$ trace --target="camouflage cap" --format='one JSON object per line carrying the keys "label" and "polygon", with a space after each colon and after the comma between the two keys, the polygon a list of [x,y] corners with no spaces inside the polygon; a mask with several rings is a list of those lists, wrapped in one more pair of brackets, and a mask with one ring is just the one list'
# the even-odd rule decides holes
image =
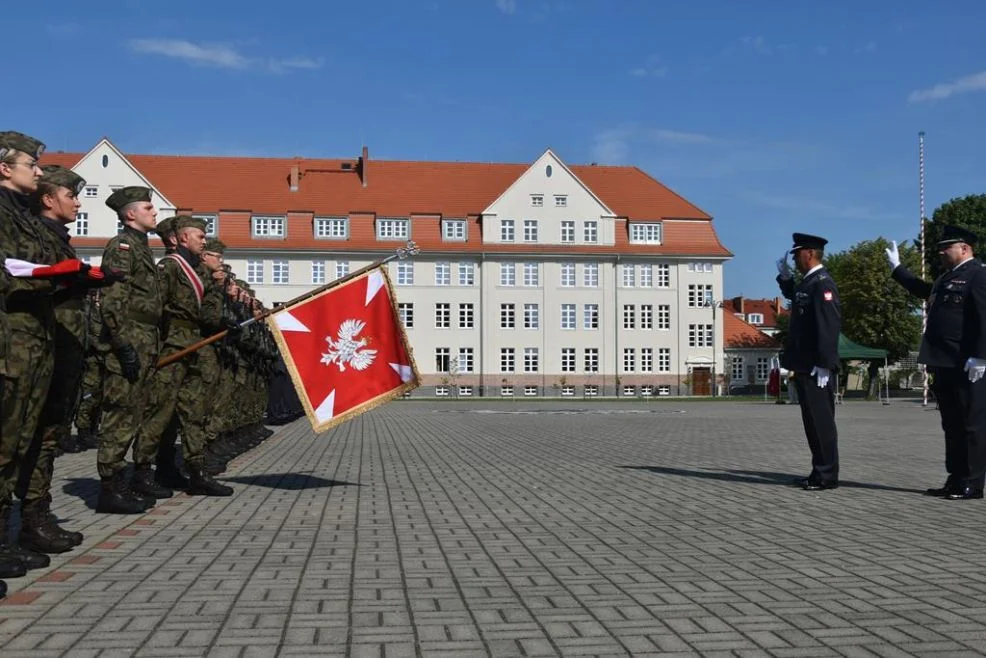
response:
{"label": "camouflage cap", "polygon": [[240,288],[244,290],[248,290],[249,287],[246,281],[245,281],[241,279],[238,278],[234,279],[235,284]]}
{"label": "camouflage cap", "polygon": [[108,207],[117,212],[121,210],[130,203],[147,202],[151,202],[151,189],[139,186],[128,186],[114,191],[107,199],[105,203]]}
{"label": "camouflage cap", "polygon": [[73,191],[77,195],[81,194],[87,182],[80,176],[70,169],[57,165],[45,165],[43,168],[43,174],[40,180],[43,182],[58,186],[64,187]]}
{"label": "camouflage cap", "polygon": [[176,233],[186,228],[197,228],[203,231],[203,232],[207,230],[207,222],[203,219],[197,218],[187,215],[178,215],[173,218],[172,228]]}
{"label": "camouflage cap", "polygon": [[176,217],[169,217],[156,223],[154,231],[159,237],[164,238],[165,236],[174,232],[173,222]]}
{"label": "camouflage cap", "polygon": [[205,241],[204,252],[211,252],[221,254],[223,254],[226,248],[226,246],[222,241],[217,238],[211,238]]}
{"label": "camouflage cap", "polygon": [[19,132],[13,131],[0,132],[0,158],[6,157],[10,152],[15,151],[23,152],[37,159],[41,157],[45,150],[45,144],[39,140]]}

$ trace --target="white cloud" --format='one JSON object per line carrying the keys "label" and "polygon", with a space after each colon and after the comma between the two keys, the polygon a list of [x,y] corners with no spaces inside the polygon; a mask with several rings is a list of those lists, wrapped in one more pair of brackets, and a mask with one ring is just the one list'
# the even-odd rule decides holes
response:
{"label": "white cloud", "polygon": [[178,39],[144,38],[129,41],[130,49],[141,54],[158,55],[180,60],[192,65],[237,70],[264,70],[274,73],[280,73],[292,69],[317,69],[324,65],[324,60],[305,57],[276,58],[248,57],[229,44],[197,44],[186,40]]}
{"label": "white cloud", "polygon": [[766,42],[763,36],[758,35],[756,36],[746,36],[741,39],[742,43],[756,52],[760,54],[767,55],[773,54],[773,50]]}
{"label": "white cloud", "polygon": [[664,77],[668,72],[668,67],[662,63],[659,56],[651,55],[643,65],[631,69],[630,74],[635,77]]}
{"label": "white cloud", "polygon": [[503,13],[507,14],[511,14],[515,13],[517,8],[517,4],[516,0],[496,0],[496,8]]}
{"label": "white cloud", "polygon": [[601,131],[594,137],[593,154],[595,160],[607,164],[618,164],[624,162],[634,147],[644,146],[648,147],[656,144],[689,146],[700,145],[710,145],[717,142],[714,138],[701,133],[677,131],[676,130],[647,128],[634,125],[626,125]]}
{"label": "white cloud", "polygon": [[953,95],[986,90],[986,70],[945,83],[941,83],[925,89],[912,91],[907,99],[911,103],[916,103],[933,100],[947,99]]}

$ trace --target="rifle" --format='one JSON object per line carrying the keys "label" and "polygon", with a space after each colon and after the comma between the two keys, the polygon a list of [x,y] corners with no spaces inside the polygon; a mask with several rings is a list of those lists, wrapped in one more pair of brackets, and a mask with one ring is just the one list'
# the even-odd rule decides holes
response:
{"label": "rifle", "polygon": [[[397,249],[395,253],[372,263],[349,274],[305,293],[276,308],[269,309],[236,325],[236,330],[241,330],[274,314],[311,298],[321,293],[348,282],[395,259],[404,260],[411,256],[417,255],[420,250],[414,241],[408,241],[404,247]],[[161,368],[181,359],[194,352],[225,337],[231,331],[227,329],[206,338],[179,351],[162,358],[157,362],[156,367]]]}

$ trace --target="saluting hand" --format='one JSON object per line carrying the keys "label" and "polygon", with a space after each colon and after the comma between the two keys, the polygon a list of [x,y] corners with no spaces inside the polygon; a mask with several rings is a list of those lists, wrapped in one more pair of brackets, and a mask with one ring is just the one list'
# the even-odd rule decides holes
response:
{"label": "saluting hand", "polygon": [[886,254],[892,271],[893,271],[901,264],[898,247],[896,241],[891,241],[891,248],[885,249]]}
{"label": "saluting hand", "polygon": [[788,257],[789,255],[786,249],[782,257],[782,258],[777,261],[777,267],[779,274],[782,279],[788,279],[793,278],[793,272],[788,262]]}

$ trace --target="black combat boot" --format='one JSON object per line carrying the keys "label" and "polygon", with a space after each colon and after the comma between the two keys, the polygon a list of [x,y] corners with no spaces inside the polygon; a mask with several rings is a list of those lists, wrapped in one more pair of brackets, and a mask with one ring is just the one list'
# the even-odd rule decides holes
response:
{"label": "black combat boot", "polygon": [[23,502],[22,509],[22,521],[18,544],[24,549],[38,553],[52,554],[63,553],[71,550],[74,546],[68,538],[61,532],[59,527],[51,520],[43,500]]}
{"label": "black combat boot", "polygon": [[5,582],[1,580],[0,581],[0,599],[2,599],[6,597],[7,590],[7,586]]}
{"label": "black combat boot", "polygon": [[148,465],[142,465],[136,467],[130,486],[132,491],[137,494],[151,497],[156,500],[159,499],[171,498],[174,493],[171,489],[163,486],[156,481],[153,469]]}
{"label": "black combat boot", "polygon": [[122,468],[112,476],[101,478],[101,487],[96,511],[103,513],[126,514],[141,514],[148,508],[142,498],[136,498],[127,485],[125,472]]}
{"label": "black combat boot", "polygon": [[58,449],[63,453],[69,454],[81,452],[82,448],[78,444],[77,440],[68,430],[60,431],[57,440]]}
{"label": "black combat boot", "polygon": [[221,484],[216,481],[209,475],[204,472],[201,466],[189,466],[190,479],[190,483],[187,493],[191,495],[220,496],[230,496],[234,493],[232,488]]}
{"label": "black combat boot", "polygon": [[[24,549],[13,542],[8,529],[11,506],[7,502],[0,509],[0,564],[14,571],[18,571],[18,564],[24,571],[48,567],[50,563],[50,559],[47,555]],[[17,575],[0,572],[0,577],[18,577]]]}
{"label": "black combat boot", "polygon": [[159,448],[157,456],[155,478],[157,483],[167,488],[174,490],[186,490],[189,484],[188,480],[181,472],[177,464],[177,451],[174,442],[169,443],[165,440]]}
{"label": "black combat boot", "polygon": [[65,530],[58,525],[58,519],[50,510],[52,499],[50,493],[42,500],[44,507],[46,516],[50,519],[51,523],[57,528],[59,533],[67,539],[74,547],[82,544],[84,540],[84,536],[81,532]]}
{"label": "black combat boot", "polygon": [[81,450],[86,450],[98,448],[98,435],[90,429],[81,428],[78,430],[77,443]]}

